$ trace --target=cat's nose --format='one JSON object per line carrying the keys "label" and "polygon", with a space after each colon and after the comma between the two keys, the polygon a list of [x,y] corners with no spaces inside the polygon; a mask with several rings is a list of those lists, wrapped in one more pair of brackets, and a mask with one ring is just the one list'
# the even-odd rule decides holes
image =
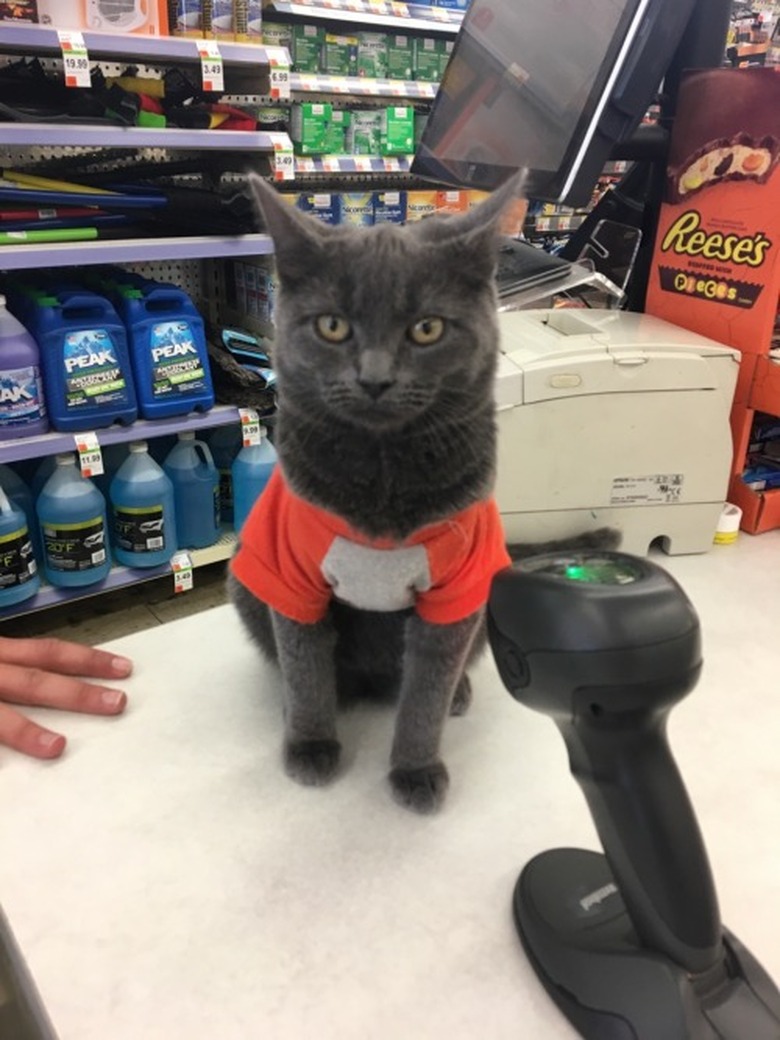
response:
{"label": "cat's nose", "polygon": [[357,383],[373,400],[377,400],[394,384],[394,380],[390,379],[382,380],[372,380],[358,379]]}

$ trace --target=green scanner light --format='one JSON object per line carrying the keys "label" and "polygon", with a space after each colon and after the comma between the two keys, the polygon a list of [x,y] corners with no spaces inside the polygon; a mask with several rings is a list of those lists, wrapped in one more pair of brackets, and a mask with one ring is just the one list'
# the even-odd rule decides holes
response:
{"label": "green scanner light", "polygon": [[642,577],[642,570],[626,558],[611,558],[586,552],[579,554],[569,554],[558,557],[549,556],[527,561],[526,568],[571,582],[611,586],[632,584]]}

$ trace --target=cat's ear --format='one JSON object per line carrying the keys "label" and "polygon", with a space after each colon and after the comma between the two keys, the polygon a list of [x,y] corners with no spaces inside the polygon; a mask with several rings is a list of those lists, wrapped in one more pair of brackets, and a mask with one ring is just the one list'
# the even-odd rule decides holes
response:
{"label": "cat's ear", "polygon": [[283,281],[297,282],[321,268],[322,262],[321,247],[329,229],[320,221],[301,212],[293,205],[283,200],[276,191],[258,175],[250,173],[248,177],[250,188],[266,229],[274,243],[274,257],[279,277]]}

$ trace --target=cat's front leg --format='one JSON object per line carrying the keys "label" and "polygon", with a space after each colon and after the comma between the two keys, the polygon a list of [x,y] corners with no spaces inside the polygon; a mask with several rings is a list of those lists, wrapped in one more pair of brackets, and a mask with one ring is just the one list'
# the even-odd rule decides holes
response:
{"label": "cat's front leg", "polygon": [[449,782],[448,771],[439,756],[442,731],[451,707],[453,696],[467,664],[474,639],[482,623],[483,611],[479,611],[460,621],[450,624],[432,624],[414,615],[407,622],[401,690],[391,761],[390,783],[395,799],[404,806],[419,812],[432,812],[439,808],[445,797]]}
{"label": "cat's front leg", "polygon": [[329,617],[313,624],[300,624],[272,610],[271,615],[279,662],[284,684],[285,725],[284,754],[285,769],[289,776],[305,785],[323,785],[332,780],[338,769],[341,748],[336,735],[337,704],[334,654],[337,634]]}

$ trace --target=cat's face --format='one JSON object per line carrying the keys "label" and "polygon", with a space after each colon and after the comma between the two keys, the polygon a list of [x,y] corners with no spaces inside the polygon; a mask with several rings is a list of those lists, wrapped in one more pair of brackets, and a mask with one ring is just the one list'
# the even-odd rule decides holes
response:
{"label": "cat's face", "polygon": [[384,225],[371,229],[329,228],[280,201],[273,190],[262,184],[255,186],[263,216],[274,240],[280,289],[277,306],[274,362],[281,404],[324,420],[335,417],[367,431],[399,428],[422,418],[451,420],[459,402],[475,394],[491,393],[497,352],[496,305],[493,275],[495,260],[495,223],[502,203],[492,200],[467,218],[432,219],[406,228]]}

